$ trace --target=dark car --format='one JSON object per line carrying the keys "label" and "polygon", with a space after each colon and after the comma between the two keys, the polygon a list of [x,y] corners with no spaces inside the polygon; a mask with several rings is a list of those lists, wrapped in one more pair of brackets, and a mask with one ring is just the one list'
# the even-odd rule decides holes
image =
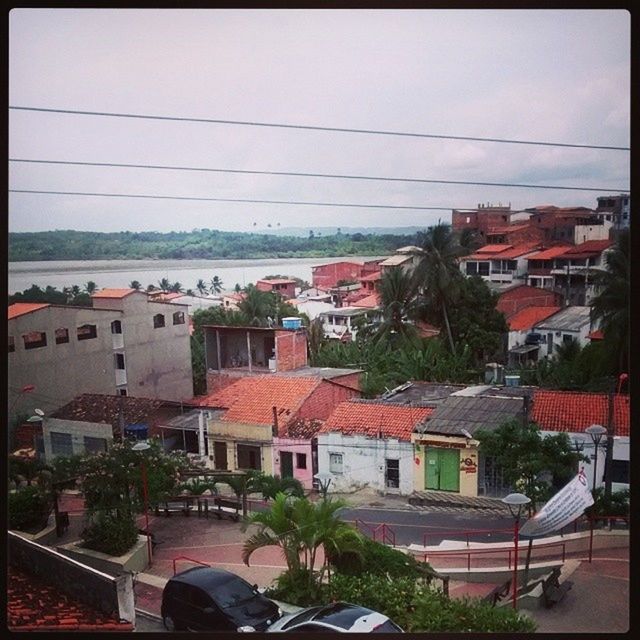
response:
{"label": "dark car", "polygon": [[341,602],[326,605],[313,607],[282,617],[267,629],[268,632],[287,632],[304,634],[311,633],[334,633],[339,632],[362,633],[403,633],[402,629],[385,615],[362,606]]}
{"label": "dark car", "polygon": [[245,626],[262,632],[282,615],[280,608],[272,601],[259,593],[256,585],[252,586],[242,578],[226,570],[207,567],[196,567],[175,575],[167,583],[163,591],[161,613],[165,627],[169,630],[220,631],[238,631]]}

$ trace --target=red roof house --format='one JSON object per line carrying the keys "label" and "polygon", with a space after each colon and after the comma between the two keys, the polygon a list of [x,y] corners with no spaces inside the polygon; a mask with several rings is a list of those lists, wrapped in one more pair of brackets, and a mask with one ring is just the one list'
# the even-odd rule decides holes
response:
{"label": "red roof house", "polygon": [[509,317],[508,322],[510,331],[526,331],[531,329],[536,323],[549,317],[561,309],[559,306],[532,306],[530,307],[525,307]]}

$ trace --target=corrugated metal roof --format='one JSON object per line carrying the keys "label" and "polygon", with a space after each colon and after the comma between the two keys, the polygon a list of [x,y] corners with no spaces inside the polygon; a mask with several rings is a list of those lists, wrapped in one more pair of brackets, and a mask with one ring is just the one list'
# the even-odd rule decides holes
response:
{"label": "corrugated metal roof", "polygon": [[558,330],[578,331],[584,326],[590,323],[590,307],[586,306],[569,306],[558,312],[552,316],[535,324],[535,328]]}
{"label": "corrugated metal roof", "polygon": [[410,255],[397,255],[389,257],[380,263],[381,266],[396,266],[408,261],[412,259]]}
{"label": "corrugated metal roof", "polygon": [[429,420],[425,423],[418,425],[416,431],[420,433],[434,433],[460,436],[460,429],[466,429],[472,436],[478,429],[496,429],[509,420],[522,416],[524,404],[523,397],[505,397],[483,396],[470,397],[460,396],[450,396],[437,406]]}

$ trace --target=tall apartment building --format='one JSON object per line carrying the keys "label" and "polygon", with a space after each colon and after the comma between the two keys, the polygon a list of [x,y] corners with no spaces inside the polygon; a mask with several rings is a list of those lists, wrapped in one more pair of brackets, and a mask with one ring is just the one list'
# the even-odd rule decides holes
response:
{"label": "tall apartment building", "polygon": [[616,230],[622,228],[629,227],[630,221],[630,198],[629,194],[620,194],[613,196],[603,196],[597,198],[598,205],[596,211],[598,214],[604,217],[606,221],[612,222]]}
{"label": "tall apartment building", "polygon": [[[151,300],[145,292],[128,289],[103,289],[92,296],[93,307],[85,307],[32,303],[17,303],[10,306],[8,312],[8,347],[9,415],[32,411],[35,405],[47,413],[67,403],[81,393],[114,394],[179,401],[193,396],[190,340],[186,306]],[[32,385],[36,388],[29,394],[21,394],[24,387]]]}

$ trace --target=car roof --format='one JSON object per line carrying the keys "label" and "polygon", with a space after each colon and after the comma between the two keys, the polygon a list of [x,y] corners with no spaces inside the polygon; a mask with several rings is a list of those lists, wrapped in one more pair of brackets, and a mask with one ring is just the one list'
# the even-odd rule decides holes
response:
{"label": "car roof", "polygon": [[342,602],[337,602],[321,608],[311,619],[315,622],[322,622],[346,629],[350,629],[359,618],[376,613],[365,607]]}
{"label": "car roof", "polygon": [[207,567],[193,567],[171,577],[169,582],[177,582],[207,588],[225,583],[232,579],[236,579],[244,581],[241,577],[231,572],[222,569]]}

